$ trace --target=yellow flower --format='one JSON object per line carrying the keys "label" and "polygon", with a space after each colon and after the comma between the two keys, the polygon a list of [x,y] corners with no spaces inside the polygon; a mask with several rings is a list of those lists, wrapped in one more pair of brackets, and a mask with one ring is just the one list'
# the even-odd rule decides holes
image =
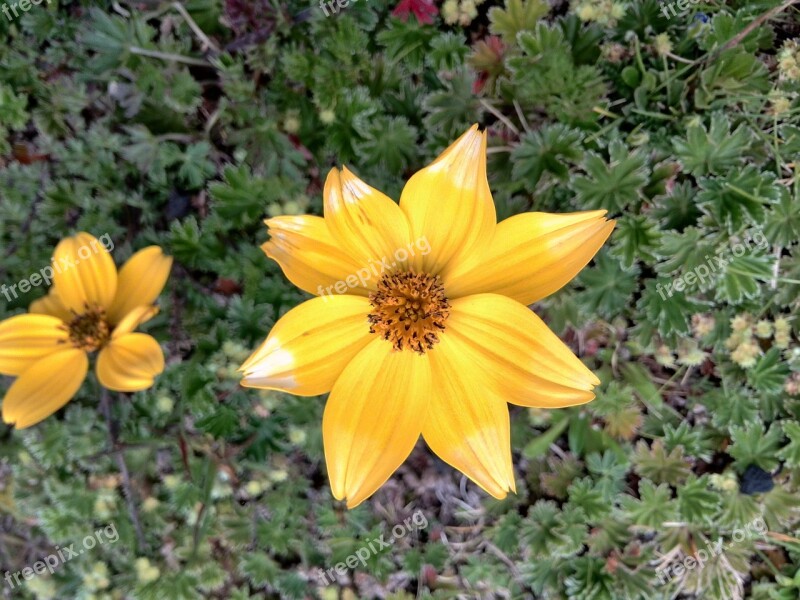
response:
{"label": "yellow flower", "polygon": [[18,315],[0,322],[0,374],[17,377],[2,402],[2,420],[20,429],[30,427],[53,414],[68,402],[79,389],[88,371],[88,354],[97,350],[96,374],[100,383],[109,390],[131,392],[149,388],[164,368],[164,358],[160,345],[151,336],[133,331],[141,324],[152,318],[158,310],[153,304],[166,283],[172,262],[156,245],[135,253],[119,272],[105,246],[88,233],[80,233],[59,243],[53,255],[53,285],[48,295],[32,303],[29,314]]}
{"label": "yellow flower", "polygon": [[277,217],[266,221],[272,237],[263,247],[295,285],[319,296],[292,309],[276,323],[265,342],[243,365],[243,386],[279,390],[306,397],[330,392],[323,419],[323,443],[333,495],[353,508],[374,493],[407,458],[421,434],[432,451],[498,499],[515,488],[510,449],[508,402],[528,407],[553,408],[588,403],[599,380],[527,306],[565,286],[591,259],[613,230],[614,222],[604,220],[605,210],[565,214],[525,213],[498,223],[486,173],[486,134],[473,126],[426,168],[412,176],[403,190],[399,205],[345,169],[329,172],[324,191],[324,217],[308,216]]}

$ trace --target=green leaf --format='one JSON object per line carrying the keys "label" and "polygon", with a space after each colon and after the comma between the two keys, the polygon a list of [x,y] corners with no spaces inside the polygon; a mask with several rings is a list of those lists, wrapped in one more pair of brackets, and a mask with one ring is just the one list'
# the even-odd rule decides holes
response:
{"label": "green leaf", "polygon": [[359,155],[363,158],[363,162],[368,165],[380,166],[391,173],[403,172],[416,156],[418,135],[417,130],[409,124],[407,120],[401,117],[387,118],[380,117],[370,124],[364,134],[364,141],[355,146]]}
{"label": "green leaf", "polygon": [[689,332],[689,316],[705,311],[705,305],[699,301],[691,298],[688,294],[677,293],[669,295],[666,289],[674,284],[665,280],[648,280],[637,306],[644,311],[646,318],[638,325],[646,330],[655,328],[665,340],[672,340],[681,335]]}
{"label": "green leaf", "polygon": [[438,71],[445,70],[452,71],[462,66],[469,51],[469,47],[465,42],[463,35],[453,32],[448,32],[439,35],[432,39],[430,44],[431,48],[426,57],[426,61],[434,70]]}
{"label": "green leaf", "polygon": [[628,269],[623,268],[607,249],[602,249],[596,256],[592,266],[583,270],[579,275],[576,283],[584,288],[576,294],[576,299],[587,314],[594,314],[607,319],[619,314],[622,307],[628,307],[635,292],[638,288],[640,270],[637,264]]}
{"label": "green leaf", "polygon": [[717,427],[726,429],[732,426],[743,426],[756,420],[758,416],[758,405],[757,400],[743,390],[737,389],[726,392],[720,389],[716,389],[708,392],[704,397],[705,404],[710,409],[713,424]]}
{"label": "green leaf", "polygon": [[609,145],[609,158],[608,162],[595,153],[588,153],[582,166],[588,175],[577,177],[573,184],[576,194],[577,201],[582,208],[591,209],[606,209],[613,212],[624,212],[631,207],[638,206],[641,196],[641,190],[648,180],[649,172],[646,166],[646,160],[638,150],[632,152],[621,142],[616,140]]}
{"label": "green leaf", "polygon": [[488,15],[490,23],[489,29],[492,34],[501,36],[508,45],[516,43],[518,32],[532,30],[541,18],[549,13],[550,7],[544,0],[506,0],[504,8],[496,6],[489,9]]}
{"label": "green leaf", "polygon": [[744,51],[740,48],[734,48],[721,53],[700,75],[700,84],[695,92],[695,105],[702,110],[710,107],[719,108],[726,106],[732,102],[747,102],[748,96],[753,99],[754,109],[761,109],[760,98],[770,90],[769,74],[762,61],[757,57]]}
{"label": "green leaf", "polygon": [[480,103],[472,91],[475,76],[466,69],[461,69],[446,83],[444,90],[433,92],[424,99],[423,104],[425,111],[429,113],[425,119],[426,125],[434,130],[440,130],[452,137],[459,135],[478,119],[481,112]]}
{"label": "green leaf", "polygon": [[656,223],[644,215],[626,215],[618,219],[614,234],[614,243],[611,254],[621,259],[623,268],[629,269],[638,261],[646,263],[654,263],[656,259],[656,251],[658,247],[661,234]]}
{"label": "green leaf", "polygon": [[186,184],[189,189],[196,189],[204,186],[207,179],[216,174],[216,166],[207,158],[211,148],[207,142],[201,142],[189,145],[183,153],[179,171],[179,175]]}
{"label": "green leaf", "polygon": [[783,422],[782,427],[784,433],[790,442],[779,451],[778,457],[785,462],[788,467],[793,468],[800,467],[800,423],[788,420]]}
{"label": "green leaf", "polygon": [[788,364],[782,360],[780,348],[772,347],[766,353],[759,357],[755,365],[747,371],[747,379],[749,384],[759,392],[768,396],[774,396],[781,393],[785,382],[790,373],[790,369]]}
{"label": "green leaf", "polygon": [[779,197],[778,202],[770,207],[764,227],[764,233],[769,240],[782,247],[787,247],[795,243],[800,237],[800,181],[796,181],[792,194],[784,187],[779,188]]}
{"label": "green leaf", "polygon": [[[729,262],[724,268],[724,273],[717,289],[717,298],[732,304],[738,304],[746,300],[759,296],[761,292],[759,282],[767,281],[773,277],[773,261],[772,257],[754,254],[745,254],[738,257],[728,257]],[[737,244],[734,248],[743,248],[742,244]]]}
{"label": "green leaf", "polygon": [[610,513],[612,507],[611,498],[606,497],[603,488],[597,485],[591,478],[585,477],[572,483],[568,490],[569,500],[569,505],[578,507],[586,514],[587,518],[593,521],[601,520]]}
{"label": "green leaf", "polygon": [[735,459],[737,469],[744,471],[748,465],[754,464],[766,471],[773,471],[779,464],[776,454],[780,448],[780,444],[782,437],[782,430],[776,422],[766,430],[764,424],[759,422],[753,422],[743,427],[731,427],[732,446],[728,448],[728,454]]}
{"label": "green leaf", "polygon": [[656,439],[650,447],[643,441],[637,442],[633,455],[634,467],[637,473],[652,480],[657,483],[667,483],[671,485],[677,485],[683,482],[690,473],[688,462],[683,453],[683,448],[677,447],[667,454],[662,440]]}
{"label": "green leaf", "polygon": [[214,202],[214,207],[221,217],[242,226],[247,225],[259,220],[264,215],[267,205],[280,199],[286,192],[287,185],[279,178],[266,178],[254,177],[248,167],[244,164],[237,166],[227,166],[223,172],[223,182],[212,183],[209,187],[210,196]]}
{"label": "green leaf", "polygon": [[397,19],[391,19],[385,28],[378,33],[376,38],[378,42],[385,50],[386,59],[393,63],[402,63],[404,67],[417,71],[421,70],[424,66],[426,56],[429,54],[431,41],[436,35],[436,29],[418,24],[417,19],[409,19],[405,22]]}
{"label": "green leaf", "polygon": [[[665,258],[656,265],[656,271],[662,276],[672,276],[678,273],[684,273],[693,272],[699,266],[708,263],[710,258],[713,266],[714,245],[707,232],[695,227],[688,227],[681,232],[667,231],[661,236],[660,253]],[[713,278],[716,279],[716,273]]]}
{"label": "green leaf", "polygon": [[663,483],[657,486],[647,479],[641,479],[638,485],[639,499],[626,495],[620,498],[621,507],[627,515],[635,524],[655,530],[659,529],[665,521],[670,521],[676,519],[678,513],[676,504],[672,497],[672,493],[669,486]]}
{"label": "green leaf", "polygon": [[763,222],[765,214],[765,206],[779,199],[780,193],[774,181],[774,175],[767,172],[761,172],[752,164],[732,172],[724,177],[700,178],[699,183],[701,189],[697,198],[703,212],[711,216],[718,225],[731,233],[742,230],[748,221],[759,223]]}
{"label": "green leaf", "polygon": [[522,452],[523,456],[530,460],[546,454],[549,452],[550,445],[556,441],[566,429],[569,424],[569,418],[561,418],[558,422],[554,424],[545,432],[534,439],[525,446]]}
{"label": "green leaf", "polygon": [[565,180],[568,176],[570,166],[575,164],[581,160],[583,153],[580,145],[583,138],[581,132],[561,124],[544,124],[542,128],[532,132],[525,132],[522,136],[518,145],[513,149],[511,156],[513,163],[513,175],[514,179],[523,181],[526,189],[533,192],[544,173],[548,173],[560,180]]}
{"label": "green leaf", "polygon": [[280,572],[280,568],[264,551],[247,552],[241,560],[238,566],[239,571],[255,586],[260,587],[275,582]]}
{"label": "green leaf", "polygon": [[218,410],[211,414],[196,421],[195,425],[201,430],[217,438],[226,438],[235,432],[239,423],[239,417],[236,411],[227,406],[220,406]]}
{"label": "green leaf", "polygon": [[[601,71],[594,65],[576,65],[572,50],[560,27],[539,23],[533,32],[525,31],[518,34],[517,39],[522,51],[522,55],[513,55],[506,61],[512,76],[507,85],[509,93],[517,97],[524,107],[543,110],[558,120],[570,124],[586,124],[596,121],[596,114],[592,109],[602,102],[606,94],[606,85]],[[566,78],[563,73],[571,73]]]}
{"label": "green leaf", "polygon": [[707,474],[699,477],[691,475],[683,485],[678,488],[678,503],[681,516],[684,521],[691,524],[710,524],[719,506],[719,495],[709,489],[709,480]]}
{"label": "green leaf", "polygon": [[741,125],[732,132],[729,119],[722,113],[717,112],[712,115],[710,128],[706,129],[704,125],[698,124],[689,126],[685,138],[677,137],[673,138],[672,143],[674,151],[688,173],[698,176],[713,174],[722,174],[731,168],[742,163],[745,156],[745,151],[753,144],[753,135],[745,125]]}

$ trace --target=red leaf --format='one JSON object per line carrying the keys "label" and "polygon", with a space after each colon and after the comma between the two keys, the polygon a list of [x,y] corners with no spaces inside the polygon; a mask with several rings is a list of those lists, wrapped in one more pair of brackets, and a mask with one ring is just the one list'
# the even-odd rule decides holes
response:
{"label": "red leaf", "polygon": [[410,13],[414,14],[419,23],[424,24],[433,24],[433,18],[438,14],[438,10],[431,0],[401,0],[392,13],[396,17],[404,21],[408,19]]}

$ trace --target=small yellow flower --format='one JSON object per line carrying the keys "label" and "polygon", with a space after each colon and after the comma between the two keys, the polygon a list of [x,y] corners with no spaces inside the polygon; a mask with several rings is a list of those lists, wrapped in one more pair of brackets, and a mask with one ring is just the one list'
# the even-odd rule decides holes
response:
{"label": "small yellow flower", "polygon": [[770,321],[766,320],[760,320],[756,323],[755,332],[756,336],[762,339],[766,339],[770,338],[773,334],[773,325]]}
{"label": "small yellow flower", "polygon": [[284,216],[267,220],[272,238],[262,247],[296,286],[319,296],[292,309],[276,323],[265,342],[242,366],[244,386],[284,391],[304,397],[330,392],[323,418],[323,443],[333,495],[353,508],[374,493],[407,458],[421,435],[436,454],[498,499],[515,489],[511,457],[508,402],[527,407],[555,408],[588,403],[599,380],[528,307],[566,285],[592,258],[615,227],[602,210],[566,214],[524,213],[498,223],[486,172],[486,133],[473,126],[428,166],[408,180],[398,204],[345,169],[330,171],[324,188],[324,216]]}
{"label": "small yellow flower", "polygon": [[692,316],[692,327],[695,337],[702,338],[713,332],[715,325],[715,320],[713,316],[701,314],[696,314]]}
{"label": "small yellow flower", "polygon": [[157,580],[160,575],[160,571],[157,566],[153,565],[146,557],[140,557],[142,558],[137,558],[134,564],[138,581],[141,584],[147,584]]}
{"label": "small yellow flower", "polygon": [[677,352],[677,362],[682,365],[689,366],[699,366],[706,360],[706,354],[699,346],[698,342],[693,339],[685,338],[679,341]]}
{"label": "small yellow flower", "polygon": [[668,346],[661,344],[656,350],[654,354],[655,359],[657,363],[665,367],[672,368],[676,368],[675,357],[671,351]]}
{"label": "small yellow flower", "polygon": [[47,296],[30,304],[29,314],[18,315],[0,322],[0,374],[17,377],[2,402],[2,419],[20,429],[35,425],[63,407],[78,391],[88,371],[89,363],[88,354],[97,351],[96,374],[102,386],[113,391],[132,392],[147,389],[164,369],[164,357],[160,345],[149,335],[133,332],[137,327],[153,317],[158,310],[153,304],[166,283],[172,262],[156,245],[138,252],[118,271],[106,247],[88,233],[79,233],[75,237],[63,239],[55,249],[53,285]]}
{"label": "small yellow flower", "polygon": [[752,320],[749,314],[743,313],[745,314],[738,314],[733,318],[731,320],[731,327],[734,332],[742,332],[746,330],[749,330],[752,325]]}
{"label": "small yellow flower", "polygon": [[746,369],[750,368],[756,364],[756,359],[761,355],[761,351],[758,345],[753,342],[742,342],[731,354],[731,359],[740,366]]}
{"label": "small yellow flower", "polygon": [[673,46],[668,34],[663,33],[658,35],[654,39],[654,48],[656,52],[659,56],[665,56],[672,52]]}

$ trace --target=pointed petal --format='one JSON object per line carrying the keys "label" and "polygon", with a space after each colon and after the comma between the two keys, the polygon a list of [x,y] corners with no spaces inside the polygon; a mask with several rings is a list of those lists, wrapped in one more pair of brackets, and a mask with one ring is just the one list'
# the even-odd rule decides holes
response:
{"label": "pointed petal", "polygon": [[422,433],[431,450],[447,463],[467,476],[493,497],[503,499],[509,490],[516,491],[511,456],[509,411],[505,400],[500,397],[487,376],[475,367],[481,359],[480,353],[446,331],[441,336],[440,342],[429,353],[433,375],[436,384]]}
{"label": "pointed petal", "polygon": [[61,301],[55,287],[51,287],[47,295],[31,303],[29,307],[29,313],[36,314],[50,315],[58,318],[67,323],[71,321],[73,316]]}
{"label": "pointed petal", "polygon": [[122,336],[132,332],[142,324],[153,318],[159,311],[158,307],[151,305],[143,305],[135,308],[122,318],[113,330],[112,339],[116,339]]}
{"label": "pointed petal", "polygon": [[113,301],[117,288],[117,271],[111,256],[102,243],[92,235],[82,232],[73,237],[63,239],[55,249],[53,261],[54,274],[53,279],[55,288],[64,307],[78,314],[84,313],[87,304],[108,309]]}
{"label": "pointed petal", "polygon": [[141,333],[130,333],[112,340],[100,352],[97,359],[96,372],[101,385],[107,389],[114,391],[127,392],[141,391],[149,388],[154,384],[154,378],[163,372],[165,365],[164,355],[160,345],[152,336]]}
{"label": "pointed petal", "polygon": [[302,396],[312,396],[329,392],[345,367],[375,335],[369,333],[368,315],[371,307],[369,301],[364,297],[342,295],[344,296],[326,296],[310,300],[296,307],[280,318],[261,347],[250,356],[240,369],[244,374],[241,386],[279,390]]}
{"label": "pointed petal", "polygon": [[[384,259],[394,267],[397,263],[404,264],[409,253],[409,249],[413,250],[408,219],[398,205],[387,196],[363,182],[345,167],[340,174],[335,168],[329,172],[324,189],[324,210],[325,220],[331,233],[341,247],[366,270],[374,263],[378,269]],[[376,283],[380,278],[380,272],[374,276]]]}
{"label": "pointed petal", "polygon": [[443,278],[449,297],[457,298],[480,293],[493,293],[507,296],[527,305],[531,304],[555,292],[571,280],[593,257],[610,235],[615,223],[602,218],[606,211],[590,211],[568,214],[527,213],[514,216],[498,224],[490,245],[483,256],[470,258],[455,265]]}
{"label": "pointed petal", "polygon": [[109,323],[115,324],[137,307],[154,304],[164,287],[169,276],[173,259],[164,255],[161,248],[157,246],[150,246],[134,254],[120,269],[119,274],[116,294],[112,305],[108,312]]}
{"label": "pointed petal", "polygon": [[335,384],[326,405],[323,420],[323,437],[327,467],[334,497],[338,499],[346,499],[348,508],[353,508],[370,496],[384,483],[409,455],[418,439],[428,406],[432,388],[430,364],[426,356],[406,351],[393,351],[391,343],[379,338],[374,339],[348,364]]}
{"label": "pointed petal", "polygon": [[[271,239],[261,246],[268,257],[278,262],[285,275],[294,285],[314,295],[347,294],[366,296],[376,287],[376,281],[358,280],[358,274],[363,267],[346,253],[331,234],[323,217],[305,215],[276,217],[266,221]],[[351,276],[350,282],[345,281]],[[338,283],[339,289],[335,289]]]}
{"label": "pointed petal", "polygon": [[472,253],[478,253],[489,242],[496,223],[496,213],[486,174],[486,132],[479,132],[476,124],[448,148],[431,164],[411,177],[402,192],[400,206],[408,217],[411,227],[411,235],[414,240],[426,239],[433,251],[428,254],[415,256],[414,267],[428,273],[436,274],[443,273],[449,262],[459,255],[468,256]]}
{"label": "pointed petal", "polygon": [[0,374],[18,376],[44,357],[67,347],[68,334],[61,319],[47,315],[35,314],[24,314],[15,316],[0,322]]}
{"label": "pointed petal", "polygon": [[70,348],[49,355],[36,362],[19,376],[9,389],[2,402],[2,415],[4,423],[13,424],[19,430],[36,424],[53,414],[67,403],[79,389],[88,371],[88,356],[81,350]]}
{"label": "pointed petal", "polygon": [[586,403],[594,398],[593,388],[601,382],[544,323],[527,307],[506,297],[492,294],[481,294],[452,301],[445,335],[456,338],[465,346],[471,347],[481,356],[479,363],[507,402],[529,407],[558,408]]}

